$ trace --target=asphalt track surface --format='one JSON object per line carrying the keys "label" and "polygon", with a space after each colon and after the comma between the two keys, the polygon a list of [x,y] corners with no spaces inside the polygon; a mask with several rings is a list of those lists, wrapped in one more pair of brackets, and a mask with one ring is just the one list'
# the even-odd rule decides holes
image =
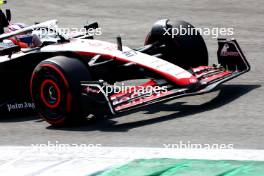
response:
{"label": "asphalt track surface", "polygon": [[[250,1],[230,0],[187,0],[183,1],[165,0],[110,0],[79,0],[75,1],[65,0],[26,0],[10,0],[8,7],[13,9],[13,20],[30,24],[38,21],[42,21],[57,18],[62,26],[75,27],[80,27],[88,21],[98,21],[104,34],[97,38],[115,43],[115,37],[120,34],[124,40],[124,44],[132,47],[141,46],[152,24],[158,19],[167,18],[174,20],[186,20],[200,27],[233,27],[235,31],[235,36],[240,44],[252,67],[252,71],[223,85],[220,90],[204,95],[179,99],[163,104],[156,105],[111,119],[88,123],[78,127],[66,128],[54,128],[36,117],[0,117],[0,145],[16,145],[47,144],[47,141],[74,144],[101,144],[105,146],[156,147],[164,147],[164,144],[174,144],[191,142],[197,144],[233,144],[234,148],[245,149],[264,149],[264,110],[263,106],[264,96],[263,82],[264,78],[264,48],[263,44],[264,34],[264,1],[260,0]],[[216,62],[216,56],[217,42],[210,36],[204,36],[210,55],[210,63]]]}

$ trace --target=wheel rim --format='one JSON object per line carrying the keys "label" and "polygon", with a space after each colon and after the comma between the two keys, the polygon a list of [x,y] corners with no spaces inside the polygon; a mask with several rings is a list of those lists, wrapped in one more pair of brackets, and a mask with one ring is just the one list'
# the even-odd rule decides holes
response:
{"label": "wheel rim", "polygon": [[54,81],[50,79],[46,80],[44,80],[41,85],[40,89],[41,95],[41,99],[46,106],[52,109],[54,109],[58,107],[61,101],[61,92],[59,87],[57,83]]}

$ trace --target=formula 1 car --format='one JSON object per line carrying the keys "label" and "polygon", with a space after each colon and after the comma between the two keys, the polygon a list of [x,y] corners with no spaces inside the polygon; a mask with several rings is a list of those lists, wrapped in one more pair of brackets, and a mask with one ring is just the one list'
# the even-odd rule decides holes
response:
{"label": "formula 1 car", "polygon": [[[235,39],[218,39],[219,47],[217,53],[219,63],[208,67],[208,55],[206,46],[202,36],[198,33],[194,35],[172,35],[173,28],[190,28],[195,29],[192,25],[184,21],[174,22],[167,19],[156,21],[146,38],[144,47],[133,49],[122,45],[121,37],[117,37],[117,43],[112,43],[96,40],[92,36],[87,34],[72,36],[61,33],[58,29],[56,19],[0,35],[0,79],[1,85],[0,106],[2,113],[21,112],[28,110],[37,112],[50,124],[59,126],[78,122],[90,115],[99,116],[107,116],[116,114],[140,107],[181,97],[206,93],[214,90],[217,86],[250,70],[250,66]],[[44,30],[53,31],[54,37],[50,40],[44,40],[48,36],[39,35],[42,44],[36,47],[22,48],[9,42],[9,38],[36,31]],[[117,91],[118,87],[114,83],[129,80],[136,80],[138,79],[147,79],[145,83]],[[84,27],[87,29],[98,28],[98,24],[94,23]]]}

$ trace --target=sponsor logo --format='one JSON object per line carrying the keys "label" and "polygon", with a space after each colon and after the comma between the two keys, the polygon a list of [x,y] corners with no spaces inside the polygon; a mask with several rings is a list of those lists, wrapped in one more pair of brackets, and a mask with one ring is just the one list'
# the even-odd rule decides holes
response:
{"label": "sponsor logo", "polygon": [[197,81],[197,79],[195,79],[191,78],[190,80],[189,78],[190,83],[196,83]]}
{"label": "sponsor logo", "polygon": [[100,93],[100,89],[92,88],[88,86],[88,87],[85,88],[85,92],[88,93],[96,93],[96,94]]}
{"label": "sponsor logo", "polygon": [[228,46],[230,45],[226,43],[226,45],[225,43],[220,53],[220,56],[239,56],[239,53],[236,51],[229,51],[230,46]]}
{"label": "sponsor logo", "polygon": [[131,51],[126,51],[122,53],[128,57],[132,57],[138,54],[137,53],[137,52],[133,50],[129,50]]}
{"label": "sponsor logo", "polygon": [[30,102],[21,102],[23,103],[19,103],[7,104],[7,108],[9,112],[19,110],[24,110],[33,109],[31,110],[35,109],[35,107],[34,103]]}

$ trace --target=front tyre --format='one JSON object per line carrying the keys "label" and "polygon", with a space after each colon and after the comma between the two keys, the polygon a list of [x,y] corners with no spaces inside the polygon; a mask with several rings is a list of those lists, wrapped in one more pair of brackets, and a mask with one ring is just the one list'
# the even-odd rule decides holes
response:
{"label": "front tyre", "polygon": [[147,36],[145,41],[145,45],[152,44],[156,42],[160,42],[161,44],[165,44],[165,50],[159,51],[163,54],[163,59],[168,61],[181,67],[186,69],[195,68],[195,67],[208,65],[208,53],[206,45],[203,38],[200,34],[195,28],[194,26],[187,22],[183,21],[171,21],[167,19],[163,19],[165,20],[160,20],[155,23]]}
{"label": "front tyre", "polygon": [[82,108],[81,101],[81,88],[80,81],[87,81],[91,80],[91,78],[87,67],[79,60],[75,58],[71,58],[63,56],[57,56],[41,62],[34,70],[32,75],[31,82],[31,95],[37,109],[41,116],[49,123],[56,126],[69,125],[78,122],[86,117],[89,114],[85,114]]}

